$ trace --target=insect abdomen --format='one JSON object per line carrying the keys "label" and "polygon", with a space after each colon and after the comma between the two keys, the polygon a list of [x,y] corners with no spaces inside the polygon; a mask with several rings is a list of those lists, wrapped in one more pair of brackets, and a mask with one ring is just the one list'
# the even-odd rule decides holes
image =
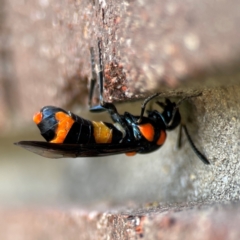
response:
{"label": "insect abdomen", "polygon": [[68,112],[60,108],[49,106],[46,107],[42,108],[40,112],[34,115],[33,120],[37,125],[41,132],[41,135],[49,142],[54,143],[77,144],[102,143],[119,143],[123,136],[122,132],[117,129],[113,124],[101,122],[97,122],[86,120],[70,112]]}
{"label": "insect abdomen", "polygon": [[93,127],[91,121],[86,120],[72,113],[70,113],[71,117],[74,121],[66,136],[63,143],[72,144],[82,144],[93,143],[94,141],[94,137],[92,133],[93,131]]}
{"label": "insect abdomen", "polygon": [[123,135],[113,124],[109,123],[101,122],[89,121],[71,113],[72,116],[75,121],[73,125],[68,134],[64,143],[77,143],[81,144],[94,143],[119,143],[122,139]]}

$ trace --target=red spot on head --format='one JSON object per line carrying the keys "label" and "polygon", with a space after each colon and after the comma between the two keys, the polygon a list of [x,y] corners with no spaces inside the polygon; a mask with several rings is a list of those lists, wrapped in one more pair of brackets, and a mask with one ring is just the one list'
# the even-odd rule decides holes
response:
{"label": "red spot on head", "polygon": [[36,113],[33,117],[33,121],[38,125],[42,120],[42,114],[43,113],[40,112]]}

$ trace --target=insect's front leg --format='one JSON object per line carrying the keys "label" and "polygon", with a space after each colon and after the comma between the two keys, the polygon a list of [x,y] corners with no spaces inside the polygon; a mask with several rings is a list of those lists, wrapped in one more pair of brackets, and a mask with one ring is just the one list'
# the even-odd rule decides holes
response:
{"label": "insect's front leg", "polygon": [[160,91],[159,93],[156,93],[152,95],[145,99],[143,103],[142,102],[141,111],[139,118],[136,122],[136,123],[140,124],[143,118],[146,106],[148,103],[148,102],[157,97],[161,95]]}

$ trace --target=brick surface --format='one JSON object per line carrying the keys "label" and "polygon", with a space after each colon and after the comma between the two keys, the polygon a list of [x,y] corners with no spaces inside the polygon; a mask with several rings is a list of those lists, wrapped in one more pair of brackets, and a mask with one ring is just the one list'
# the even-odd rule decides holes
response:
{"label": "brick surface", "polygon": [[86,105],[87,101],[87,79],[91,78],[89,48],[94,47],[97,53],[97,41],[101,37],[106,79],[105,88],[106,99],[111,101],[148,96],[150,92],[163,91],[169,95],[173,95],[169,89],[173,88],[184,95],[191,87],[195,89],[205,86],[216,86],[239,82],[238,72],[239,54],[239,33],[238,28],[239,16],[237,3],[233,1],[224,2],[208,1],[190,1],[186,0],[181,2],[149,1],[134,2],[109,0],[101,2],[89,1],[56,1],[21,2],[12,0],[3,1],[1,31],[3,37],[1,43],[2,60],[1,83],[4,92],[1,97],[6,96],[2,101],[2,109],[6,112],[1,119],[3,125],[5,117],[13,115],[20,120],[12,122],[20,126],[22,121],[26,121],[32,113],[42,106],[50,103],[63,106],[69,106],[73,107],[76,103]]}
{"label": "brick surface", "polygon": [[[1,150],[1,182],[0,187],[1,201],[9,202],[20,201],[29,203],[51,201],[57,204],[61,201],[83,204],[101,202],[125,203],[131,201],[139,203],[156,200],[163,202],[187,201],[210,202],[239,200],[240,192],[239,138],[240,134],[239,55],[240,50],[239,37],[239,3],[235,1],[162,1],[112,1],[51,1],[45,0],[33,1],[1,0],[0,17],[0,110]],[[68,110],[82,111],[78,105],[87,106],[87,82],[91,76],[89,47],[94,47],[97,54],[97,41],[101,37],[104,64],[105,86],[105,100],[118,101],[141,98],[153,92],[163,92],[163,96],[185,96],[194,92],[202,92],[201,96],[191,99],[181,110],[195,143],[211,162],[211,166],[205,166],[195,157],[187,142],[178,152],[174,151],[177,133],[169,133],[166,143],[161,150],[147,156],[137,156],[130,160],[121,155],[113,158],[68,160],[60,162],[48,162],[32,155],[21,155],[21,151],[10,148],[17,137],[7,145],[6,135],[10,135],[14,129],[21,129],[24,133],[22,139],[26,141],[32,115],[44,105],[68,106]],[[0,239],[102,239],[139,239],[143,233],[143,239],[195,239],[239,239],[238,218],[239,206],[233,204],[229,206],[216,205],[200,208],[185,206],[159,206],[140,209],[136,211],[122,212],[74,210],[44,209],[33,208],[0,210]],[[125,110],[139,114],[139,106],[133,105]]]}
{"label": "brick surface", "polygon": [[239,204],[224,205],[222,204],[214,204],[187,203],[171,205],[161,204],[154,207],[148,206],[132,211],[124,212],[113,212],[89,211],[78,209],[67,210],[59,209],[41,209],[37,208],[27,209],[0,210],[0,238],[7,240],[58,239],[82,239],[86,240],[91,239],[110,239],[114,240],[121,239],[146,239],[150,240],[157,239],[170,239],[181,240],[185,239],[208,240],[229,240],[227,239],[235,240],[239,239],[240,235],[239,226]]}

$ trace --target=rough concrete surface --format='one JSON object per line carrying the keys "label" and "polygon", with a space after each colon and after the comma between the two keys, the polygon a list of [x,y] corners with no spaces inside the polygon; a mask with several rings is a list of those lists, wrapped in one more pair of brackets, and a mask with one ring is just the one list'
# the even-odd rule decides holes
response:
{"label": "rough concrete surface", "polygon": [[[240,7],[237,1],[196,1],[155,1],[115,1],[111,0],[95,1],[71,1],[47,0],[31,1],[1,0],[0,19],[0,142],[0,203],[3,207],[0,213],[0,226],[6,231],[0,231],[0,239],[44,239],[136,239],[141,238],[141,224],[144,225],[144,239],[198,239],[239,239],[238,218],[239,206],[231,203],[228,207],[216,204],[216,202],[239,201],[240,195],[240,166],[239,161],[240,139],[240,91],[239,58],[240,54],[239,29]],[[181,109],[183,120],[187,125],[195,143],[211,162],[209,166],[203,165],[193,152],[184,135],[181,149],[175,150],[177,130],[168,133],[167,141],[160,150],[148,155],[138,155],[132,158],[121,155],[107,158],[51,160],[36,156],[12,145],[13,141],[34,139],[41,139],[38,132],[31,121],[32,115],[44,105],[55,105],[66,108],[86,118],[97,120],[106,118],[101,114],[88,114],[86,110],[88,91],[88,81],[91,77],[89,48],[94,46],[96,63],[98,63],[98,54],[97,43],[100,38],[102,43],[105,83],[104,95],[107,101],[116,101],[135,100],[147,96],[152,92],[162,92],[162,97],[181,97],[198,92],[203,93],[183,103]],[[128,111],[139,115],[140,102],[117,106],[120,112]],[[129,206],[130,210],[115,210],[110,213],[109,208],[118,204],[124,207]],[[148,202],[157,202],[149,205],[134,211],[135,205]],[[58,206],[77,206],[72,212],[68,207],[61,211]],[[184,204],[174,206],[168,204],[182,201]],[[189,209],[188,201],[193,202],[194,210]],[[208,204],[205,209],[197,207],[202,204]],[[104,210],[97,210],[99,205],[104,206]],[[12,208],[17,205],[21,208]],[[163,207],[163,202],[168,203]],[[93,211],[88,211],[86,206]]]}

